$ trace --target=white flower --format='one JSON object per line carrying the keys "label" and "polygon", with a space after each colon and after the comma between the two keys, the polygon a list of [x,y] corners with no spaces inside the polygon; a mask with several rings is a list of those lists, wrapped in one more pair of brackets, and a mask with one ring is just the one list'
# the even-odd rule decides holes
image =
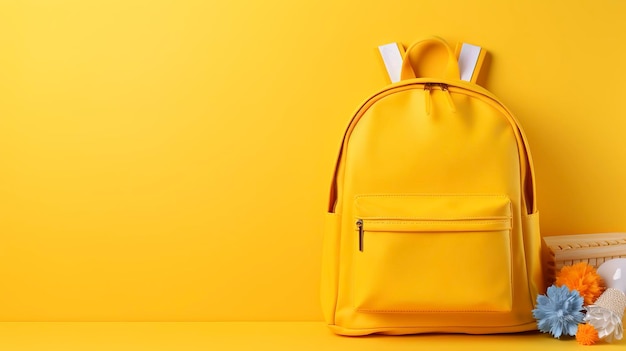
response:
{"label": "white flower", "polygon": [[595,305],[591,305],[586,307],[587,312],[584,318],[586,322],[592,325],[597,331],[600,338],[609,342],[612,342],[613,338],[620,341],[623,337],[623,330],[622,319],[619,315],[608,309]]}
{"label": "white flower", "polygon": [[623,339],[623,329],[622,320],[626,303],[626,295],[619,290],[612,288],[608,288],[594,304],[586,307],[587,312],[584,318],[585,321],[593,326],[597,330],[599,338],[610,342],[614,339],[619,340]]}

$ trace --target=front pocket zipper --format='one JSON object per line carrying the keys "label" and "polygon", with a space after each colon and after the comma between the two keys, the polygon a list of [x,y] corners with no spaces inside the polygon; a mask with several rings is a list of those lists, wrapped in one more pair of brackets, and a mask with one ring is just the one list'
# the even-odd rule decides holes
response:
{"label": "front pocket zipper", "polygon": [[491,195],[368,195],[357,197],[355,204],[355,230],[359,247],[353,257],[353,301],[356,309],[363,312],[392,313],[435,312],[499,312],[510,311],[512,302],[511,249],[511,234],[512,213],[510,200],[505,196]]}
{"label": "front pocket zipper", "polygon": [[380,218],[372,219],[356,219],[356,229],[358,233],[359,251],[363,252],[364,246],[365,232],[375,233],[376,232],[411,232],[415,233],[426,232],[471,232],[482,231],[487,232],[505,230],[511,230],[511,217],[505,217],[499,218],[497,217],[485,218],[459,219],[447,220],[433,220],[402,218],[390,218],[384,219]]}
{"label": "front pocket zipper", "polygon": [[358,232],[359,240],[359,251],[363,251],[363,240],[364,236],[363,221],[362,219],[357,219],[356,224]]}

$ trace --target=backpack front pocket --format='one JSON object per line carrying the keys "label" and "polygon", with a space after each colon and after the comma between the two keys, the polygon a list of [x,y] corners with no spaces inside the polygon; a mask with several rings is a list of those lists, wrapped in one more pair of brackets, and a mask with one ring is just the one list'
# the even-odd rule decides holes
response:
{"label": "backpack front pocket", "polygon": [[362,312],[384,313],[445,312],[501,312],[510,311],[512,306],[511,243],[512,209],[509,197],[497,195],[473,195],[369,195],[357,196],[355,200],[354,245],[352,272],[352,296],[355,309]]}

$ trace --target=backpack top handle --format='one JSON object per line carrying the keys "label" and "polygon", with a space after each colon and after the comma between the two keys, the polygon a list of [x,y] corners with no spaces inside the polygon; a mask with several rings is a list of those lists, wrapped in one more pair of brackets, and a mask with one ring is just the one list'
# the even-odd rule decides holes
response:
{"label": "backpack top handle", "polygon": [[459,80],[460,76],[459,67],[456,56],[453,50],[444,39],[437,37],[432,37],[413,43],[406,51],[403,60],[401,74],[401,80],[416,78],[439,78],[455,80]]}

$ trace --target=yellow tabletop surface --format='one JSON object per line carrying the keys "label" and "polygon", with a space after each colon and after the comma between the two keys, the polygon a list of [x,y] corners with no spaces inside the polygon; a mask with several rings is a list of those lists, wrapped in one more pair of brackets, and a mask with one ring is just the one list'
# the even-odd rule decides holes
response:
{"label": "yellow tabletop surface", "polygon": [[119,322],[82,322],[78,323],[58,322],[0,322],[0,350],[22,351],[27,350],[62,350],[66,351],[83,350],[287,350],[432,350],[574,350],[599,348],[603,350],[623,350],[626,344],[624,340],[610,344],[602,343],[591,346],[580,346],[573,338],[554,339],[547,334],[529,333],[509,335],[431,335],[344,337],[332,334],[322,322]]}

